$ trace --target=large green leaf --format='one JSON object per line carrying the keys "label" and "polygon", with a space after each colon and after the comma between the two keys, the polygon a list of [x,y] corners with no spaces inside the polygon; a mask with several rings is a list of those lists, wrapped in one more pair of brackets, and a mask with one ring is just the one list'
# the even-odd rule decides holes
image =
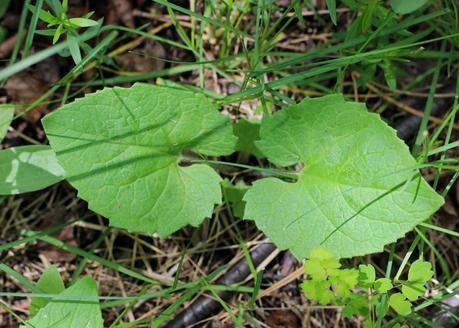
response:
{"label": "large green leaf", "polygon": [[[55,266],[50,266],[41,276],[37,283],[37,287],[44,292],[50,294],[59,294],[65,290],[65,286],[60,274]],[[33,317],[38,311],[49,303],[50,298],[36,297],[32,297],[30,309],[30,317]]]}
{"label": "large green leaf", "polygon": [[34,191],[42,189],[58,182],[62,180],[64,176],[64,170],[57,161],[56,156],[53,151],[49,146],[41,145],[30,145],[0,150],[0,195],[4,195],[15,194]]}
{"label": "large green leaf", "polygon": [[208,165],[198,164],[184,167],[179,165],[184,150],[207,155],[222,155],[232,153],[236,142],[229,119],[219,113],[214,105],[201,94],[169,88],[139,83],[130,88],[108,88],[75,101],[46,116],[43,121],[46,133],[59,161],[67,172],[67,179],[79,191],[79,196],[87,201],[91,209],[109,218],[112,225],[134,231],[157,232],[163,237],[188,224],[196,226],[212,213],[214,205],[221,202],[220,176]]}
{"label": "large green leaf", "polygon": [[91,277],[85,277],[79,281],[74,285],[70,287],[54,298],[31,319],[27,323],[27,327],[44,328],[52,327],[57,328],[82,327],[103,328],[103,321],[100,308],[96,283]]}
{"label": "large green leaf", "polygon": [[395,131],[386,125],[376,114],[367,112],[364,104],[348,102],[339,94],[313,99],[307,99],[299,104],[287,108],[264,120],[260,129],[261,140],[256,144],[270,161],[280,166],[290,166],[297,163],[303,163],[304,167],[299,174],[298,181],[291,183],[275,178],[268,178],[257,181],[244,197],[246,203],[245,218],[254,220],[259,228],[281,249],[290,249],[297,258],[304,258],[315,247],[321,244],[340,257],[349,257],[381,251],[385,245],[396,240],[432,214],[442,205],[443,199],[421,178],[410,180],[415,173],[416,163],[405,144],[396,137]]}

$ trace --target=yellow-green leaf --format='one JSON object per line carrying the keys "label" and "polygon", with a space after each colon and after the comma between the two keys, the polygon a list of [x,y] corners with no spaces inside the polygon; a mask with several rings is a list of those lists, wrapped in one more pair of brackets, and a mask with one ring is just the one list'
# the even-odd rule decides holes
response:
{"label": "yellow-green leaf", "polygon": [[258,227],[281,249],[289,249],[299,259],[306,257],[313,248],[322,245],[329,249],[338,257],[350,257],[382,251],[384,246],[401,237],[419,223],[430,217],[443,204],[443,200],[424,180],[412,179],[418,173],[416,161],[411,155],[407,146],[396,136],[395,131],[382,121],[377,114],[367,112],[363,103],[346,102],[341,94],[312,99],[308,98],[298,104],[286,108],[263,120],[260,131],[260,140],[256,144],[272,163],[286,167],[299,163],[304,165],[296,182],[285,181],[272,177],[256,181],[244,197],[246,203],[245,218],[255,221]]}

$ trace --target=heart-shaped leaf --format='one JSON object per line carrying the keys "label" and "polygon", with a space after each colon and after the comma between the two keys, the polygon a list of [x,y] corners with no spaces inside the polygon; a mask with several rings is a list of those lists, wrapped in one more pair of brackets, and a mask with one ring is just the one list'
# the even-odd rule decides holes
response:
{"label": "heart-shaped leaf", "polygon": [[184,167],[179,164],[184,150],[213,156],[232,153],[236,142],[229,119],[219,113],[216,107],[201,94],[145,84],[136,84],[130,88],[108,88],[75,101],[46,116],[43,121],[46,133],[59,161],[67,172],[67,179],[78,191],[79,196],[87,201],[91,209],[109,218],[112,225],[134,231],[157,232],[163,237],[188,224],[196,226],[212,213],[214,205],[221,202],[220,176],[208,165],[198,164]]}
{"label": "heart-shaped leaf", "polygon": [[415,177],[417,164],[404,143],[396,137],[395,131],[382,121],[377,114],[367,112],[364,104],[345,101],[341,95],[331,95],[314,99],[308,99],[280,111],[263,121],[260,132],[260,140],[256,144],[270,161],[280,166],[291,166],[297,163],[304,165],[296,182],[288,182],[275,178],[267,178],[255,182],[244,198],[246,202],[245,218],[254,220],[259,228],[281,249],[290,249],[297,258],[304,258],[315,247],[322,245],[329,249],[338,257],[351,257],[381,251],[385,245],[396,240],[435,212],[443,204],[443,199],[420,177]]}
{"label": "heart-shaped leaf", "polygon": [[103,328],[103,321],[100,308],[96,283],[91,277],[85,277],[72,286],[65,290],[50,301],[45,307],[41,308],[35,316],[26,323],[28,323],[27,327],[43,328],[47,328],[51,327],[56,328],[81,327]]}

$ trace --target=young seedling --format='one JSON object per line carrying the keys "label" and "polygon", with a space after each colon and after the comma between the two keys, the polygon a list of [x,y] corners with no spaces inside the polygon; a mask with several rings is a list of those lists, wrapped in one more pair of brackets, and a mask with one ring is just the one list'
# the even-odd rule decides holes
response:
{"label": "young seedling", "polygon": [[53,44],[57,43],[62,35],[66,35],[69,44],[68,49],[75,63],[78,64],[82,58],[80,48],[80,46],[89,47],[85,45],[78,43],[78,28],[82,28],[91,27],[99,25],[100,23],[89,18],[93,15],[93,11],[88,13],[82,17],[76,17],[72,18],[68,17],[68,0],[63,0],[62,3],[58,0],[53,2],[54,4],[53,8],[54,14],[32,5],[29,5],[29,10],[34,13],[38,10],[40,19],[47,23],[48,29],[35,31],[39,34],[53,37]]}

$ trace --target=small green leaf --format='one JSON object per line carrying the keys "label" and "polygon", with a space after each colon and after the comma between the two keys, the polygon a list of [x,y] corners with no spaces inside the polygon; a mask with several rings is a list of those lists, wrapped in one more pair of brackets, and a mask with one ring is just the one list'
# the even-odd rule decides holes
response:
{"label": "small green leaf", "polygon": [[299,21],[302,27],[305,27],[305,23],[303,15],[304,1],[302,0],[297,0],[299,1],[294,1],[293,3],[295,14],[295,15]]}
{"label": "small green leaf", "polygon": [[4,138],[14,116],[15,107],[13,105],[9,104],[4,104],[0,105],[0,142]]}
{"label": "small green leaf", "polygon": [[310,259],[312,260],[307,260],[304,265],[304,272],[309,275],[310,275],[313,280],[325,280],[327,272],[323,267],[320,262],[320,260],[314,259]]}
{"label": "small green leaf", "polygon": [[309,259],[305,263],[304,267],[305,273],[311,275],[312,279],[317,280],[324,280],[326,277],[328,271],[339,268],[341,265],[334,257],[332,253],[328,249],[319,246],[312,250]]}
{"label": "small green leaf", "polygon": [[325,247],[319,246],[312,250],[310,255],[310,259],[320,261],[321,264],[323,268],[328,269],[336,269],[340,267],[341,267],[341,265],[337,259],[335,257],[330,250],[326,249]]}
{"label": "small green leaf", "polygon": [[[44,292],[50,294],[59,294],[64,291],[65,287],[62,279],[56,267],[51,265],[46,271],[45,270],[37,283],[37,287],[38,287]],[[30,317],[32,317],[42,308],[46,306],[50,300],[50,298],[45,298],[41,297],[33,296],[30,308]]]}
{"label": "small green leaf", "polygon": [[371,26],[376,13],[379,6],[379,0],[370,0],[366,2],[366,5],[362,13],[358,18],[361,18],[358,22],[358,31],[361,33],[366,33],[370,31],[371,31]]}
{"label": "small green leaf", "polygon": [[259,140],[260,121],[250,121],[242,117],[233,127],[234,134],[238,137],[238,141],[236,145],[236,150],[245,156],[253,155],[258,158],[263,158],[263,155],[255,144],[255,140]]}
{"label": "small green leaf", "polygon": [[75,64],[78,64],[82,59],[79,45],[78,40],[74,37],[72,35],[68,34],[68,39],[69,45],[68,47],[73,60],[74,60]]}
{"label": "small green leaf", "polygon": [[87,27],[94,26],[98,25],[98,22],[90,19],[84,18],[70,18],[69,21],[72,24],[78,27]]}
{"label": "small green leaf", "polygon": [[48,29],[44,30],[36,30],[35,33],[39,35],[46,36],[54,36],[56,32],[56,29]]}
{"label": "small green leaf", "polygon": [[29,146],[24,146],[0,150],[0,195],[8,195],[34,191],[42,189],[61,181],[64,177],[64,171],[58,162],[54,153],[49,146],[39,145],[33,145]]}
{"label": "small green leaf", "polygon": [[[41,9],[39,11],[39,15],[40,19],[49,24],[55,24],[59,22],[59,20],[51,14],[51,13]],[[28,5],[27,8],[33,13],[35,13],[36,9],[36,7],[32,5]]]}
{"label": "small green leaf", "polygon": [[411,313],[411,303],[407,300],[406,300],[405,296],[400,293],[395,293],[390,296],[389,300],[389,304],[399,315],[403,315],[403,316],[407,315]]}
{"label": "small green leaf", "polygon": [[67,13],[68,9],[68,0],[63,0],[62,3],[62,9],[64,13]]}
{"label": "small green leaf", "polygon": [[424,286],[426,282],[432,278],[433,274],[431,263],[419,259],[412,263],[408,275],[408,281],[402,283],[402,292],[410,301],[414,301],[424,294],[426,290]]}
{"label": "small green leaf", "polygon": [[417,10],[423,6],[429,1],[427,0],[392,0],[391,3],[392,8],[396,14],[408,14],[413,12]]}
{"label": "small green leaf", "polygon": [[391,61],[390,61],[386,59],[382,61],[381,67],[383,70],[385,79],[388,86],[390,90],[396,90],[397,88],[397,81],[396,72],[393,65]]}
{"label": "small green leaf", "polygon": [[352,317],[357,315],[364,316],[368,313],[368,302],[367,295],[365,294],[350,294],[348,298],[346,298],[345,303],[345,305],[343,309],[343,315],[347,318],[352,318]]}
{"label": "small green leaf", "polygon": [[351,293],[351,289],[355,287],[358,283],[359,271],[355,269],[330,269],[329,272],[329,278],[332,284],[335,288],[335,291],[338,296],[344,297],[348,297]]}
{"label": "small green leaf", "polygon": [[403,282],[402,288],[402,292],[405,297],[411,301],[415,301],[416,300],[421,296],[423,295],[426,290],[425,286],[424,288],[424,283],[414,282]]}
{"label": "small green leaf", "polygon": [[225,155],[233,152],[236,141],[229,119],[218,112],[217,107],[201,94],[164,87],[138,83],[130,88],[108,88],[72,102],[49,114],[42,121],[50,143],[67,173],[67,179],[78,191],[78,196],[87,201],[92,210],[110,219],[112,225],[134,231],[149,233],[158,232],[160,236],[166,236],[189,224],[197,226],[207,217],[211,216],[215,204],[219,204],[222,199],[220,177],[210,166],[202,164],[181,165],[181,161],[189,151],[211,156]]}
{"label": "small green leaf", "polygon": [[[29,326],[37,328],[47,328],[51,327],[56,328],[82,327],[101,328],[104,326],[100,308],[96,283],[91,277],[85,277],[79,281],[74,285],[70,287],[54,298],[31,319],[27,322]],[[25,328],[27,326],[21,326],[21,328]]]}
{"label": "small green leaf", "polygon": [[234,186],[228,179],[224,179],[221,184],[223,189],[224,196],[226,200],[230,204],[233,216],[240,218],[243,218],[245,206],[245,202],[243,201],[243,197],[246,192],[250,187],[242,181],[238,181]]}
{"label": "small green leaf", "polygon": [[374,286],[375,290],[382,294],[387,293],[387,291],[393,288],[393,286],[391,280],[388,278],[380,278],[375,281]]}
{"label": "small green leaf", "polygon": [[[94,11],[91,11],[87,13],[83,16],[83,18],[87,18],[88,20],[94,13]],[[98,21],[97,23],[99,23]]]}
{"label": "small green leaf", "polygon": [[60,16],[63,12],[63,10],[62,5],[60,0],[46,0],[47,4],[49,5],[56,16]]}
{"label": "small green leaf", "polygon": [[61,24],[59,24],[55,31],[53,38],[53,44],[55,44],[59,39],[62,33],[63,29],[63,25]]}
{"label": "small green leaf", "polygon": [[317,300],[320,304],[324,305],[329,304],[334,297],[333,293],[330,289],[331,285],[329,281],[324,280],[320,281],[312,280],[304,280],[301,286],[304,292],[310,300]]}
{"label": "small green leaf", "polygon": [[313,248],[322,245],[331,250],[338,258],[355,256],[382,251],[383,247],[401,237],[415,226],[431,216],[443,203],[443,198],[432,189],[424,179],[412,179],[414,175],[420,173],[415,169],[418,165],[404,142],[397,138],[395,131],[382,121],[377,114],[367,112],[364,104],[345,101],[342,95],[331,95],[313,99],[307,98],[300,103],[283,109],[262,121],[259,140],[256,144],[265,156],[275,165],[288,167],[302,162],[305,167],[299,172],[297,181],[290,182],[271,177],[256,181],[244,197],[246,203],[245,218],[255,221],[258,227],[281,249],[288,249],[299,259],[306,257]]}
{"label": "small green leaf", "polygon": [[359,265],[359,284],[363,287],[371,287],[375,281],[376,275],[375,268],[370,264],[366,265]]}
{"label": "small green leaf", "polygon": [[329,11],[330,17],[334,25],[337,25],[336,7],[336,0],[326,0],[327,7]]}
{"label": "small green leaf", "polygon": [[411,264],[408,274],[408,281],[413,282],[420,282],[425,283],[430,280],[433,276],[432,266],[430,262],[424,261],[420,259],[417,260]]}

